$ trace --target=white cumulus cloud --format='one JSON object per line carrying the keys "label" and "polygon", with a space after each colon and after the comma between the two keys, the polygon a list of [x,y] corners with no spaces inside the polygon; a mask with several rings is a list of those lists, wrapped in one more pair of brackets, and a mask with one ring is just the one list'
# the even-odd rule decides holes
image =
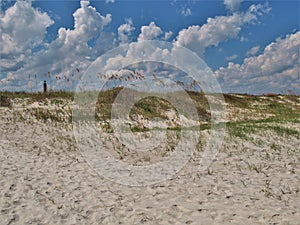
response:
{"label": "white cumulus cloud", "polygon": [[13,6],[7,9],[4,13],[0,15],[0,31],[1,29],[0,40],[1,44],[0,47],[1,61],[0,61],[2,69],[10,69],[18,67],[18,64],[22,63],[26,55],[31,54],[31,49],[39,45],[43,42],[46,33],[46,29],[54,23],[49,16],[45,13],[39,10],[32,7],[31,2],[23,1],[17,1]]}
{"label": "white cumulus cloud", "polygon": [[236,59],[238,56],[239,55],[236,54],[226,57],[226,60],[229,61]]}
{"label": "white cumulus cloud", "polygon": [[205,49],[210,46],[218,46],[219,43],[225,41],[229,39],[237,38],[243,26],[247,24],[257,22],[259,16],[263,15],[265,13],[269,12],[270,9],[268,5],[259,5],[251,5],[246,13],[235,13],[231,15],[227,16],[218,16],[214,18],[208,18],[206,23],[202,26],[194,25],[180,31],[177,37],[176,43],[182,46],[187,47],[196,52],[201,56],[203,56]]}
{"label": "white cumulus cloud", "polygon": [[169,32],[165,32],[164,40],[167,40],[171,38],[173,34],[173,32],[171,31],[167,31]]}
{"label": "white cumulus cloud", "polygon": [[132,19],[127,19],[125,24],[120,25],[118,28],[118,39],[119,39],[121,43],[126,43],[131,41],[132,39],[132,35],[135,30],[135,27],[133,25]]}
{"label": "white cumulus cloud", "polygon": [[[74,29],[59,28],[58,33],[58,37],[44,49],[32,55],[26,59],[27,63],[20,69],[15,72],[15,76],[21,77],[25,74],[37,74],[39,78],[45,79],[41,76],[49,71],[53,74],[59,74],[65,76],[69,80],[71,79],[71,75],[77,68],[81,70],[86,68],[91,63],[90,59],[95,58],[95,52],[100,52],[99,48],[106,48],[109,44],[103,44],[107,38],[112,42],[112,36],[108,33],[103,32],[104,27],[111,22],[111,15],[102,16],[94,7],[90,6],[89,1],[81,1],[80,3],[81,7],[76,10],[73,15],[74,19]],[[91,47],[89,45],[89,41],[94,40],[95,46]]]}
{"label": "white cumulus cloud", "polygon": [[253,47],[245,53],[247,54],[245,55],[250,56],[255,55],[259,52],[260,48],[260,46],[255,46]]}
{"label": "white cumulus cloud", "polygon": [[229,11],[234,11],[238,10],[240,5],[243,0],[224,0],[224,3],[227,9],[231,10]]}
{"label": "white cumulus cloud", "polygon": [[259,93],[278,92],[282,92],[292,90],[299,93],[299,59],[300,37],[300,31],[296,33],[288,35],[284,38],[279,38],[265,47],[261,55],[246,58],[241,65],[230,62],[226,68],[222,67],[215,72],[217,76],[223,83],[226,90],[233,90],[239,92],[255,92]]}
{"label": "white cumulus cloud", "polygon": [[138,38],[138,41],[147,40],[151,40],[155,39],[160,36],[163,32],[161,28],[156,25],[155,22],[149,22],[151,23],[147,26],[142,26],[141,28],[141,32]]}

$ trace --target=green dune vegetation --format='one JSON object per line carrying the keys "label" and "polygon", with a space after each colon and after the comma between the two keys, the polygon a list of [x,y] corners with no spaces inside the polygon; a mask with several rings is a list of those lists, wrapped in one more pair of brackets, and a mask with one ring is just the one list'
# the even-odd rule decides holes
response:
{"label": "green dune vegetation", "polygon": [[[227,119],[227,129],[230,134],[241,138],[247,138],[247,133],[252,133],[258,130],[271,130],[280,135],[291,135],[299,137],[299,131],[294,127],[300,124],[300,97],[293,95],[261,95],[261,96],[241,94],[223,94],[226,103]],[[55,122],[72,123],[72,103],[74,99],[75,93],[71,92],[59,91],[60,92],[38,93],[29,93],[21,92],[17,93],[5,92],[0,92],[1,99],[0,102],[1,107],[5,107],[11,109],[15,119],[22,120],[30,120],[30,115],[38,120],[46,121],[50,120]],[[178,114],[173,106],[167,101],[161,98],[151,96],[142,99],[135,104],[130,113],[130,119],[135,120],[138,115],[146,120],[159,117],[166,120],[170,119],[167,112],[173,111],[178,120]],[[109,122],[112,106],[116,97],[123,88],[114,88],[106,91],[102,91],[98,93],[98,100],[95,107],[95,117],[96,121],[105,122]],[[193,101],[196,108],[202,129],[210,129],[210,123],[211,117],[209,104],[204,93],[189,91],[187,93]],[[168,129],[180,129],[180,125],[178,122],[168,127]],[[145,127],[138,127],[131,127],[135,131],[149,130]],[[293,126],[287,126],[288,123],[293,124]],[[21,112],[26,112],[25,117]],[[87,97],[92,93],[86,93]]]}

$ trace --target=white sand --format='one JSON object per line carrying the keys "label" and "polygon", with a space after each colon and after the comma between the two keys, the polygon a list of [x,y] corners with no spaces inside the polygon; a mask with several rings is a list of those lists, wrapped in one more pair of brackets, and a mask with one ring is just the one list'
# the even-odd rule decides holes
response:
{"label": "white sand", "polygon": [[200,159],[201,152],[195,156],[179,174],[172,179],[159,184],[143,187],[133,187],[120,185],[107,180],[99,176],[88,165],[76,145],[70,125],[48,123],[23,121],[14,121],[11,110],[1,108],[0,165],[0,210],[0,224],[180,224],[299,224],[300,213],[300,162],[300,140],[294,137],[282,137],[271,131],[253,135],[253,140],[249,141],[227,137],[220,152],[208,171],[202,172],[197,171]]}

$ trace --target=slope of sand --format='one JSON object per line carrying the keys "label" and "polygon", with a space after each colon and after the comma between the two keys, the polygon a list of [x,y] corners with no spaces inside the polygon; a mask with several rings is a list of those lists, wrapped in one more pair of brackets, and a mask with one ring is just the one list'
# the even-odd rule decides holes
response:
{"label": "slope of sand", "polygon": [[[272,131],[260,132],[251,135],[248,140],[227,136],[221,150],[209,169],[203,173],[197,170],[201,155],[201,151],[194,156],[182,171],[172,179],[158,184],[144,187],[133,187],[116,184],[101,177],[93,169],[89,167],[76,145],[71,124],[61,123],[55,123],[50,120],[45,122],[31,118],[22,120],[13,113],[14,109],[1,108],[0,165],[0,224],[134,224],[290,224],[299,224],[300,189],[300,141],[298,137],[279,135]],[[300,129],[296,124],[289,124],[296,129]]]}

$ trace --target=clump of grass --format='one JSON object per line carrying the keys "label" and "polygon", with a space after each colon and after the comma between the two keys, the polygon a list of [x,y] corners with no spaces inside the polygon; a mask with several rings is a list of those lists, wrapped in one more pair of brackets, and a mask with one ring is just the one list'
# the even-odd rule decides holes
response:
{"label": "clump of grass", "polygon": [[[156,117],[160,117],[166,120],[166,115],[164,112],[171,110],[175,110],[171,103],[161,98],[153,96],[149,96],[137,102],[134,106],[131,111],[131,119],[135,115],[143,115],[143,117],[148,119]],[[123,87],[117,87],[105,91],[99,92],[98,99],[96,106],[96,111],[95,116],[98,121],[110,119],[111,113],[112,105],[115,99],[120,92],[120,91],[124,89]],[[200,120],[205,121],[210,121],[210,114],[208,110],[209,106],[204,94],[199,92],[195,92],[187,91],[188,94],[194,102],[194,104],[198,114]],[[166,97],[171,99],[178,96],[171,93],[165,93]],[[180,99],[175,99],[181,104],[188,104]],[[131,89],[133,96],[136,91]],[[190,107],[181,107],[188,109]],[[190,114],[186,111],[186,115]]]}
{"label": "clump of grass", "polygon": [[165,100],[152,96],[150,97],[149,97],[142,99],[135,104],[131,111],[130,116],[132,119],[133,117],[133,115],[142,115],[146,118],[148,119],[158,117],[160,117],[164,119],[167,119],[166,115],[162,113],[165,112],[168,110],[172,110],[173,108],[171,104]]}
{"label": "clump of grass", "polygon": [[250,106],[250,101],[248,100],[252,99],[252,96],[248,95],[243,95],[240,97],[235,95],[229,94],[224,94],[224,96],[225,102],[231,105],[241,108],[249,108]]}
{"label": "clump of grass", "polygon": [[0,92],[0,95],[3,96],[13,99],[16,98],[22,98],[20,99],[28,98],[32,100],[33,101],[41,101],[47,99],[57,98],[68,99],[73,100],[74,96],[74,92],[60,91],[49,91],[51,92],[43,93],[39,92],[37,93],[19,92]]}
{"label": "clump of grass", "polygon": [[34,117],[35,117],[39,120],[41,120],[45,122],[48,120],[50,120],[54,122],[64,122],[71,123],[72,121],[71,112],[61,109],[52,110],[40,108],[35,108],[31,110],[31,111]]}
{"label": "clump of grass", "polygon": [[202,92],[189,91],[187,92],[189,96],[193,101],[198,114],[200,120],[208,122],[211,121],[211,117],[209,105],[208,101],[204,93]]}
{"label": "clump of grass", "polygon": [[275,131],[278,135],[282,135],[293,136],[299,137],[300,135],[299,131],[295,130],[296,129],[288,128],[284,127],[275,125],[276,126],[273,126],[269,125],[271,126],[266,126],[265,129],[271,129]]}
{"label": "clump of grass", "polygon": [[132,132],[145,132],[150,131],[150,129],[146,127],[131,126],[130,128]]}
{"label": "clump of grass", "polygon": [[272,143],[270,146],[271,149],[275,151],[279,151],[281,149],[280,145],[275,144],[277,143]]}
{"label": "clump of grass", "polygon": [[300,104],[300,100],[299,96],[293,95],[286,95],[285,97],[289,100],[296,103]]}
{"label": "clump of grass", "polygon": [[300,138],[300,132],[295,129],[283,127],[283,126],[258,123],[257,121],[246,121],[242,122],[228,122],[227,125],[227,131],[228,129],[230,135],[233,136],[248,140],[250,134],[257,133],[260,131],[272,130],[281,136],[294,136],[298,138]]}
{"label": "clump of grass", "polygon": [[226,127],[229,132],[230,135],[233,136],[238,137],[242,139],[248,139],[249,134],[253,133],[255,130],[255,128],[251,125],[247,123],[239,122],[228,122]]}
{"label": "clump of grass", "polygon": [[13,120],[16,121],[24,121],[25,119],[23,115],[18,111],[14,111],[12,112],[13,114]]}
{"label": "clump of grass", "polygon": [[[246,121],[232,122],[227,122],[227,128],[230,135],[246,139],[249,134],[260,131],[271,130],[280,135],[294,136],[299,137],[300,135],[296,129],[283,127],[280,124],[288,122],[293,123],[300,123],[300,100],[299,96],[292,95],[280,96],[265,96],[239,95],[225,94],[224,97],[226,102],[230,105],[238,108],[251,109],[251,114],[256,112],[274,115],[267,118],[257,120],[253,119],[249,120],[246,116]],[[35,93],[17,92],[13,93],[9,92],[0,92],[0,106],[12,107],[11,102],[14,98],[29,99],[26,103],[35,102],[43,102],[57,105],[62,108],[51,111],[39,108],[33,110],[33,115],[40,120],[45,120],[50,119],[59,122],[63,122],[62,115],[64,115],[68,122],[72,122],[72,116],[70,112],[65,112],[64,106],[67,104],[64,100],[74,100],[74,92],[58,91],[57,92],[39,93]],[[129,116],[133,120],[137,115],[141,115],[146,119],[150,119],[155,117],[159,117],[167,120],[166,111],[171,110],[175,111],[178,118],[178,113],[170,103],[162,98],[154,97],[147,97],[136,103],[132,109]],[[111,113],[112,105],[123,87],[117,87],[104,91],[99,92],[88,91],[82,94],[83,99],[97,96],[98,100],[96,104],[95,117],[96,121],[108,121],[111,117]],[[194,102],[200,121],[205,121],[206,123],[200,126],[200,130],[211,129],[209,106],[205,94],[201,92],[187,91],[188,94]],[[138,127],[132,127],[133,131],[146,131],[149,129]],[[166,97],[171,98],[178,97],[172,93],[166,93]],[[182,128],[176,126],[168,129],[180,130]],[[175,100],[182,104],[187,104],[181,99]],[[135,90],[130,90],[134,94]]]}
{"label": "clump of grass", "polygon": [[3,107],[11,107],[11,102],[9,97],[5,95],[0,95],[0,106]]}
{"label": "clump of grass", "polygon": [[111,118],[111,113],[112,105],[115,99],[119,93],[122,89],[121,87],[115,87],[117,88],[110,89],[106,91],[102,91],[98,93],[98,97],[96,105],[95,113],[95,117],[96,121],[105,121]]}

